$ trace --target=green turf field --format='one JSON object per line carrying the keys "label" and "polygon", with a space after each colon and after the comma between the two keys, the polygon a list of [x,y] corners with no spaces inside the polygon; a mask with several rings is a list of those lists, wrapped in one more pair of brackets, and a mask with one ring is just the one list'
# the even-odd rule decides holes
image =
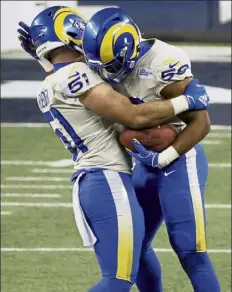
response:
{"label": "green turf field", "polygon": [[[69,159],[69,154],[64,150],[60,141],[49,128],[20,128],[3,127],[1,134],[1,155],[2,163],[1,182],[2,186],[1,195],[2,205],[1,209],[2,255],[1,259],[2,269],[1,292],[84,292],[100,278],[99,270],[93,252],[88,250],[84,250],[75,225],[71,204],[71,185],[69,181],[71,170],[63,160],[63,167],[59,166],[60,160]],[[231,292],[231,222],[230,196],[231,192],[231,169],[230,144],[231,138],[229,130],[212,130],[211,134],[205,139],[205,147],[210,163],[210,170],[206,196],[207,212],[207,235],[208,249],[221,283],[222,292]],[[154,242],[154,247],[161,250],[157,253],[160,259],[163,271],[164,292],[188,292],[192,291],[187,278],[181,268],[174,253],[169,251],[170,245],[163,225]],[[58,163],[51,163],[51,161],[58,161]],[[135,287],[132,291],[138,291]]]}

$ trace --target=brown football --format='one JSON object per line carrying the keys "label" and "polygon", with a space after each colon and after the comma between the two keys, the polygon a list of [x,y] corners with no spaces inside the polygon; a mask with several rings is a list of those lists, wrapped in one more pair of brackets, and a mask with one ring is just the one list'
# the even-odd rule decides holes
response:
{"label": "brown football", "polygon": [[127,148],[128,148],[133,151],[135,150],[133,146],[132,141],[134,138],[136,139],[144,146],[148,149],[152,150],[156,152],[161,152],[173,143],[177,136],[177,132],[172,126],[168,125],[161,125],[163,126],[142,130],[137,130],[126,128],[120,135],[119,140],[121,144]]}

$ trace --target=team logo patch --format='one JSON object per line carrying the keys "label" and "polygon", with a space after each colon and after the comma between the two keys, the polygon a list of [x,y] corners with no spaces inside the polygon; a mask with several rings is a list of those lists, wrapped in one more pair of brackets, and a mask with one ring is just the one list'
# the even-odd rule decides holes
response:
{"label": "team logo patch", "polygon": [[139,68],[139,77],[142,79],[153,79],[153,75],[152,70],[145,68]]}
{"label": "team logo patch", "polygon": [[86,23],[84,21],[78,20],[74,20],[70,19],[70,21],[73,27],[80,29],[82,31],[84,31],[86,26]]}

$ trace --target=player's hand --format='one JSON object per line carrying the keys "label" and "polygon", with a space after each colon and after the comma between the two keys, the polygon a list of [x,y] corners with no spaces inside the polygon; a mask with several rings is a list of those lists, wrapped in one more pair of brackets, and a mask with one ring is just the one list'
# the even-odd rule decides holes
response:
{"label": "player's hand", "polygon": [[198,79],[193,79],[187,86],[185,90],[184,95],[186,96],[189,107],[189,110],[206,110],[209,105],[210,100],[208,95],[204,87],[205,86],[200,85]]}
{"label": "player's hand", "polygon": [[37,60],[39,59],[37,55],[36,54],[36,50],[34,45],[33,44],[30,34],[30,29],[28,25],[21,21],[20,20],[19,25],[18,23],[19,27],[17,31],[19,35],[18,34],[18,38],[23,49],[34,58]]}
{"label": "player's hand", "polygon": [[32,41],[32,39],[30,33],[30,29],[28,25],[21,21],[20,21],[18,25],[19,25],[18,32],[18,38],[23,49],[35,59],[36,59],[46,72],[50,72],[54,70],[53,66],[48,60],[43,57],[39,58],[36,53],[36,49]]}
{"label": "player's hand", "polygon": [[133,139],[133,145],[136,150],[136,152],[134,152],[127,148],[126,149],[129,154],[137,160],[144,164],[146,164],[155,168],[161,168],[158,163],[159,153],[148,150],[138,141],[135,139]]}

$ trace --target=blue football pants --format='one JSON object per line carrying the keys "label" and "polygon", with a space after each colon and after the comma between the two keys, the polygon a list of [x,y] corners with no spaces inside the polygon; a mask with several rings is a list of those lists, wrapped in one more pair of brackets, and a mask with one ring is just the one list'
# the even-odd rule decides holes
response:
{"label": "blue football pants", "polygon": [[136,198],[132,184],[131,175],[108,170],[99,170],[97,171],[88,172],[81,177],[79,184],[79,196],[81,205],[87,221],[97,239],[94,249],[101,271],[102,279],[87,291],[96,292],[129,292],[136,279],[139,266],[139,262],[145,230],[144,225],[144,218],[142,210]]}
{"label": "blue football pants", "polygon": [[187,274],[196,292],[219,292],[220,288],[219,283],[206,249],[206,243],[204,195],[204,188],[206,183],[208,172],[208,163],[203,149],[200,145],[196,145],[193,149],[166,167],[160,170],[149,167],[137,162],[133,171],[132,179],[138,200],[143,210],[145,219],[145,237],[140,262],[141,262],[136,283],[140,292],[162,292],[161,270],[158,259],[150,246],[163,220],[165,221],[170,243],[177,255],[183,268]]}

